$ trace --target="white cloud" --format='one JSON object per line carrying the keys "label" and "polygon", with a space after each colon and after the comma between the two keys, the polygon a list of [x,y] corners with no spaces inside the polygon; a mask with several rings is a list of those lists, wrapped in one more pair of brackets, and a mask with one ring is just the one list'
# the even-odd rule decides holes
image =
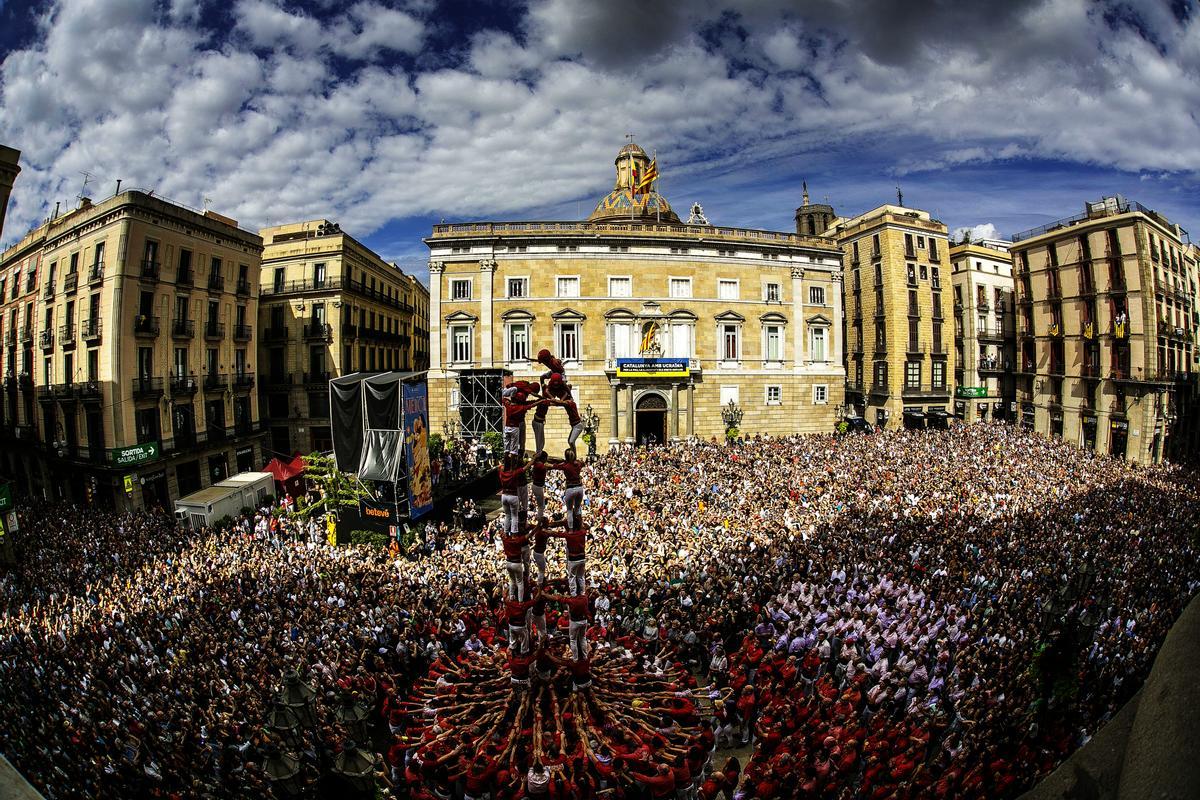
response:
{"label": "white cloud", "polygon": [[962,241],[964,235],[969,234],[971,241],[978,242],[987,239],[1005,239],[1006,237],[999,231],[995,225],[989,222],[975,225],[958,227],[953,230],[950,238],[952,242]]}
{"label": "white cloud", "polygon": [[[54,0],[36,45],[7,54],[0,69],[0,140],[24,150],[25,166],[15,190],[7,241],[78,190],[78,170],[150,187],[195,207],[206,197],[248,226],[312,216],[332,216],[360,237],[394,219],[419,215],[474,218],[523,215],[595,198],[612,183],[611,160],[628,130],[659,153],[667,190],[695,181],[736,187],[744,209],[761,209],[759,184],[778,181],[777,164],[810,162],[836,151],[880,164],[880,174],[944,174],[1002,160],[1057,158],[1152,174],[1200,173],[1200,20],[1179,24],[1168,14],[1145,15],[1157,47],[1128,27],[1111,28],[1095,5],[1079,0],[1014,0],[1002,8],[965,1],[924,14],[917,31],[894,2],[867,0],[872,14],[847,1],[727,0],[706,4],[531,0],[516,34],[484,30],[461,40],[462,53],[430,50],[430,37],[446,33],[436,5],[362,0],[343,11],[310,2],[303,11],[266,0],[240,0],[232,7],[233,35],[220,37],[199,28],[198,0],[173,0],[162,14],[153,0]],[[743,214],[732,197],[706,206]]]}

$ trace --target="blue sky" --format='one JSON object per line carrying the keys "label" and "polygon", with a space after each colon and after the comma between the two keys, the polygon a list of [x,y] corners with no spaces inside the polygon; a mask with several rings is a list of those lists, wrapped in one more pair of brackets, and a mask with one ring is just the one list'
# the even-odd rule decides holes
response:
{"label": "blue sky", "polygon": [[1200,234],[1200,26],[1193,1],[977,0],[706,0],[530,0],[526,2],[402,0],[232,0],[0,0],[0,141],[24,152],[3,241],[9,244],[61,203],[73,204],[85,170],[96,176],[88,194],[98,199],[111,194],[117,178],[194,207],[209,205],[251,227],[324,216],[424,278],[422,238],[438,220],[577,218],[585,216],[613,182],[612,159],[628,131],[659,157],[663,193],[680,211],[699,200],[713,223],[788,230],[805,179],[813,196],[850,215],[893,200],[899,184],[907,204],[929,210],[954,228],[979,226],[1005,235],[1081,211],[1084,201],[1117,192],[1136,199]]}

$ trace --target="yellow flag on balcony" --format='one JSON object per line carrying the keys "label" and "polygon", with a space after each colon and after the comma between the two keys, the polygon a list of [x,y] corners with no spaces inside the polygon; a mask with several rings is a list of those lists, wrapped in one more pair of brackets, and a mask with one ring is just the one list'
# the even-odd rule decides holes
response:
{"label": "yellow flag on balcony", "polygon": [[1114,327],[1115,329],[1115,334],[1117,338],[1124,338],[1125,336],[1126,325],[1122,322],[1117,322]]}
{"label": "yellow flag on balcony", "polygon": [[1093,323],[1089,321],[1084,326],[1084,336],[1089,339],[1094,338],[1094,327]]}

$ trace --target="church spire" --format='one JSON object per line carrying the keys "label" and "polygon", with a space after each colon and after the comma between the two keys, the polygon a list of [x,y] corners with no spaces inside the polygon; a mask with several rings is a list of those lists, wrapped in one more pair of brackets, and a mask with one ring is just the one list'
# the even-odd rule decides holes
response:
{"label": "church spire", "polygon": [[810,203],[809,196],[806,181],[802,181],[803,192],[802,205],[807,207]]}

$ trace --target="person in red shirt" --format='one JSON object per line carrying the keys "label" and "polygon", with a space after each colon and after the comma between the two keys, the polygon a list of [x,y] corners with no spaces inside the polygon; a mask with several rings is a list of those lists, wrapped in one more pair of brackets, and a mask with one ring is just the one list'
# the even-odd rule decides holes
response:
{"label": "person in red shirt", "polygon": [[572,446],[565,450],[563,461],[549,465],[548,468],[560,471],[564,474],[566,487],[564,491],[563,502],[566,509],[568,528],[575,529],[582,525],[582,504],[584,497],[584,491],[582,481],[582,470],[586,465],[576,459],[576,452]]}
{"label": "person in red shirt", "polygon": [[503,463],[499,468],[499,477],[502,507],[505,513],[505,530],[509,535],[516,536],[519,530],[520,520],[520,488],[523,483],[525,472],[530,467],[528,463],[522,464],[518,455],[506,454]]}
{"label": "person in red shirt", "polygon": [[525,554],[529,545],[529,539],[528,534],[512,534],[502,533],[501,541],[506,561],[506,567],[509,578],[508,597],[516,599],[525,599],[524,591],[528,578]]}
{"label": "person in red shirt", "polygon": [[582,527],[578,528],[570,527],[564,532],[551,532],[550,535],[565,539],[567,550],[568,591],[573,595],[583,594],[586,590],[586,579],[585,570],[587,529]]}
{"label": "person in red shirt", "polygon": [[510,598],[505,601],[505,610],[508,622],[510,649],[521,653],[528,652],[530,645],[528,626],[527,613],[536,601],[535,599],[521,600]]}
{"label": "person in red shirt", "polygon": [[525,441],[525,416],[529,410],[543,405],[550,402],[544,398],[531,401],[530,394],[518,388],[510,397],[502,397],[502,405],[504,413],[504,428],[503,432],[505,455],[515,455],[524,453]]}
{"label": "person in red shirt", "polygon": [[568,609],[569,619],[569,639],[573,657],[578,660],[586,659],[587,655],[586,639],[585,635],[591,613],[590,608],[590,600],[587,594],[580,594],[565,596],[542,594],[545,599],[555,602],[565,603]]}
{"label": "person in red shirt", "polygon": [[583,428],[582,420],[568,384],[562,373],[549,373],[549,380],[543,384],[543,393],[546,404],[540,405],[535,413],[533,424],[536,450],[544,449],[545,441],[544,426],[549,405],[560,405],[566,410],[571,429],[568,438],[568,446],[573,447]]}

